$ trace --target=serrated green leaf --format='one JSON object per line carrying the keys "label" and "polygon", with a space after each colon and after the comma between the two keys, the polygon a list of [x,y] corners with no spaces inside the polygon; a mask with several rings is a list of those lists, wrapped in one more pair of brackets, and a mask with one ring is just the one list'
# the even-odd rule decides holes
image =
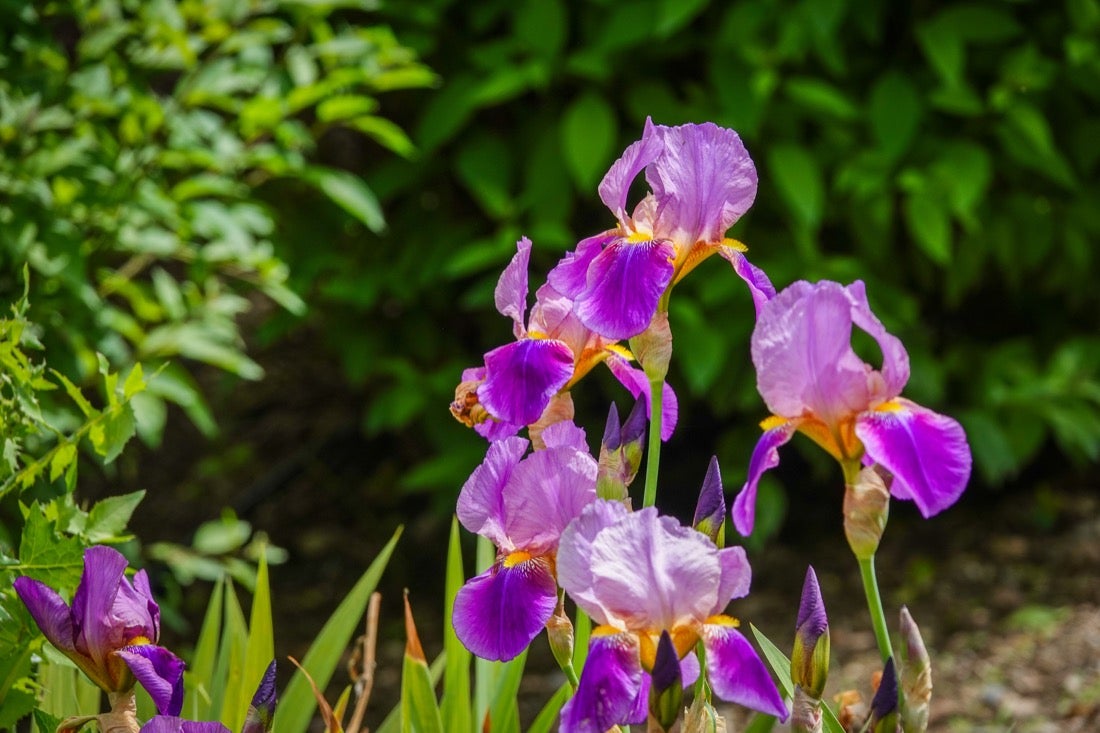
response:
{"label": "serrated green leaf", "polygon": [[136,425],[132,407],[127,403],[120,403],[106,411],[98,429],[93,429],[89,434],[96,452],[102,456],[104,463],[110,464],[120,455],[125,446],[135,433]]}
{"label": "serrated green leaf", "polygon": [[561,125],[561,143],[564,160],[580,191],[592,192],[610,163],[617,130],[617,125],[614,111],[601,95],[594,93],[585,93],[574,100],[565,110]]}
{"label": "serrated green leaf", "polygon": [[124,533],[134,511],[146,494],[146,490],[140,490],[128,494],[104,498],[96,503],[88,513],[84,534],[90,542],[97,543],[115,539]]}
{"label": "serrated green leaf", "polygon": [[[401,534],[400,526],[389,541],[326,623],[311,645],[302,662],[320,688],[327,685],[363,615],[370,597],[374,590]],[[280,699],[275,715],[273,733],[305,733],[316,705],[304,674],[299,671],[295,673]]]}
{"label": "serrated green leaf", "polygon": [[49,480],[53,482],[60,478],[69,468],[71,464],[77,460],[77,445],[69,440],[65,440],[56,446],[49,463],[50,467]]}
{"label": "serrated green leaf", "polygon": [[69,536],[60,531],[52,521],[46,517],[44,504],[35,503],[28,508],[19,546],[19,564],[5,569],[36,579],[62,593],[73,590],[79,582],[83,568],[83,543],[76,537]]}
{"label": "serrated green leaf", "polygon": [[77,405],[85,417],[90,419],[98,415],[98,412],[91,404],[83,394],[80,389],[63,374],[55,370],[51,369],[52,373],[62,384],[66,392],[69,396]]}

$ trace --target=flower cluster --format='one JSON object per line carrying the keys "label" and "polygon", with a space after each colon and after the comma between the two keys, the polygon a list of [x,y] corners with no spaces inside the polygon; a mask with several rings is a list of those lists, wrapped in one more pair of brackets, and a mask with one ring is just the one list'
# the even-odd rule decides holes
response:
{"label": "flower cluster", "polygon": [[[74,729],[98,717],[103,730],[137,730],[133,690],[138,682],[151,696],[158,714],[139,729],[144,733],[229,733],[220,723],[182,721],[184,662],[171,651],[158,645],[160,633],[160,609],[153,597],[146,572],[138,571],[131,582],[125,574],[129,562],[117,551],[107,546],[94,546],[85,550],[83,572],[71,605],[45,583],[23,575],[14,581],[15,590],[47,640],[76,664],[85,675],[110,696],[112,712],[68,721],[66,729]],[[275,701],[275,665],[272,661],[262,679],[241,733],[263,733],[270,730]]]}
{"label": "flower cluster", "polygon": [[[682,690],[700,681],[695,693],[709,702],[710,694],[785,719],[789,711],[761,659],[726,611],[728,603],[748,593],[751,573],[744,549],[723,547],[726,506],[716,461],[710,465],[692,528],[659,514],[653,505],[659,447],[677,427],[677,398],[665,381],[672,345],[667,313],[673,288],[705,259],[718,253],[749,288],[757,317],[751,348],[760,393],[773,416],[766,420],[729,518],[742,536],[753,531],[757,485],[763,473],[778,464],[778,448],[800,431],[840,461],[850,495],[874,483],[882,496],[851,511],[853,526],[883,529],[889,496],[912,501],[927,518],[957,501],[970,475],[970,451],[959,423],[899,396],[910,374],[906,350],[871,311],[863,284],[797,282],[778,294],[766,275],[745,257],[746,248],[725,233],[752,205],[758,188],[755,166],[736,132],[710,124],[665,127],[647,120],[641,139],[628,146],[600,183],[599,196],[616,220],[613,228],[582,240],[551,269],[528,312],[528,273],[533,243],[522,238],[495,291],[496,310],[512,320],[514,341],[485,353],[483,364],[464,371],[450,412],[490,441],[487,456],[463,487],[457,504],[460,522],[498,547],[495,563],[460,589],[452,617],[459,640],[486,659],[509,660],[525,650],[544,626],[551,629],[551,646],[576,688],[561,712],[561,731],[595,731],[644,722],[666,731],[678,720]],[[644,506],[633,512],[627,488],[641,464],[641,431],[634,417],[623,427],[613,406],[598,462],[588,453],[584,432],[573,424],[572,388],[600,362],[643,404],[651,421]],[[817,710],[829,654],[827,626],[815,575],[810,570],[798,623],[795,676],[802,698],[799,724],[821,718]],[[597,624],[578,680],[562,646],[565,596]],[[883,354],[877,369],[858,358],[851,344],[853,325],[870,335]],[[628,206],[630,187],[641,173],[649,189],[635,205]],[[877,535],[860,543],[861,562],[877,548]],[[526,427],[530,442],[515,435]]]}

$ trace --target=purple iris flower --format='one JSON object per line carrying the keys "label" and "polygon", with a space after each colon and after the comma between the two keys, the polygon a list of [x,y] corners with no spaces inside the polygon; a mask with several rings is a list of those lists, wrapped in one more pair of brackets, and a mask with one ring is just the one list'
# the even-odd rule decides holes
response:
{"label": "purple iris flower", "polygon": [[230,733],[229,729],[219,722],[198,722],[185,720],[174,716],[157,715],[141,726],[140,733]]}
{"label": "purple iris flower", "polygon": [[455,631],[465,646],[479,657],[494,660],[510,660],[524,650],[550,619],[557,601],[556,554],[562,531],[596,496],[597,461],[589,454],[583,431],[567,421],[549,426],[543,433],[546,448],[524,457],[529,441],[513,436],[490,444],[485,460],[466,481],[457,503],[457,516],[464,527],[493,541],[498,549],[497,560],[492,567],[467,582],[457,593],[452,614]]}
{"label": "purple iris flower", "polygon": [[707,678],[714,692],[722,699],[786,719],[787,709],[769,673],[748,640],[737,629],[738,621],[722,613],[731,599],[747,595],[752,574],[742,547],[720,549],[702,533],[680,525],[674,518],[659,516],[653,506],[631,513],[619,502],[596,501],[563,533],[557,557],[559,582],[569,595],[599,625],[592,632],[589,651],[576,694],[562,709],[561,732],[602,732],[613,726],[643,722],[661,633],[668,632],[678,656],[683,685],[693,684],[699,673],[697,658],[691,652],[700,640],[706,651]]}
{"label": "purple iris flower", "polygon": [[[539,289],[527,323],[528,267],[532,244],[525,236],[517,244],[517,252],[501,275],[495,291],[496,307],[500,313],[512,319],[515,341],[487,352],[483,366],[465,370],[450,409],[454,416],[490,440],[495,440],[516,434],[523,426],[573,418],[571,413],[562,414],[549,421],[543,417],[555,396],[568,389],[602,361],[635,398],[643,395],[649,405],[649,382],[642,371],[630,366],[631,352],[585,326],[577,317],[573,302],[548,284]],[[662,439],[668,440],[674,430],[678,410],[676,396],[666,384],[663,391]]]}
{"label": "purple iris flower", "polygon": [[[646,330],[663,294],[703,260],[716,252],[729,261],[750,289],[757,308],[776,292],[767,277],[743,256],[744,246],[724,234],[749,208],[755,199],[757,184],[756,169],[737,133],[710,123],[672,127],[656,125],[648,118],[641,139],[631,144],[609,170],[599,186],[600,197],[619,222],[617,228],[582,241],[548,280],[553,287],[575,301],[577,318],[589,328],[609,339],[628,339]],[[627,199],[631,183],[643,169],[650,191],[628,215]]]}
{"label": "purple iris flower", "polygon": [[[971,469],[971,453],[963,430],[957,421],[899,397],[909,377],[909,358],[900,340],[889,333],[871,311],[862,281],[846,286],[827,281],[813,284],[800,280],[763,305],[752,338],[752,358],[757,371],[758,389],[773,415],[762,423],[764,431],[750,459],[748,478],[733,507],[733,522],[743,536],[752,532],[757,485],[761,474],[778,464],[778,447],[787,442],[795,431],[802,431],[841,462],[877,463],[893,474],[892,496],[913,501],[926,518],[952,505],[964,491]],[[882,368],[876,370],[861,360],[850,346],[853,324],[875,339],[882,353]]]}
{"label": "purple iris flower", "polygon": [[132,688],[135,678],[146,688],[162,715],[179,715],[182,705],[184,663],[167,649],[156,645],[159,638],[160,613],[144,571],[138,571],[131,582],[124,577],[128,563],[120,553],[110,547],[96,546],[85,550],[83,573],[71,607],[51,588],[41,582],[25,576],[15,579],[14,588],[46,638],[77,665],[91,679],[106,692],[123,692]]}
{"label": "purple iris flower", "polygon": [[[276,702],[276,665],[273,659],[261,679],[250,705],[240,733],[266,733],[271,730]],[[219,722],[199,722],[186,720],[176,716],[159,715],[152,718],[141,727],[140,733],[230,733],[229,729]]]}

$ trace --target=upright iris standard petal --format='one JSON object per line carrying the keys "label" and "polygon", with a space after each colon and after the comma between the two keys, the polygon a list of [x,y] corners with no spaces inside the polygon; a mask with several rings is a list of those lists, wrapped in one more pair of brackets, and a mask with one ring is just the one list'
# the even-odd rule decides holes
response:
{"label": "upright iris standard petal", "polygon": [[536,422],[552,396],[568,382],[573,373],[574,358],[570,349],[560,341],[544,339],[526,339],[495,348],[485,355],[486,379],[478,391],[480,401],[490,413],[505,422],[524,425]]}
{"label": "upright iris standard petal", "polygon": [[565,733],[603,733],[615,725],[643,723],[646,716],[645,702],[648,696],[648,677],[640,667],[638,641],[632,634],[617,634],[593,636],[581,675],[576,693],[562,708],[560,732]]}
{"label": "upright iris standard petal", "polygon": [[528,280],[528,268],[532,243],[526,236],[517,243],[517,251],[499,278],[494,294],[496,308],[501,314],[513,320],[513,332],[516,339],[521,339],[526,335],[525,320],[527,308]]}
{"label": "upright iris standard petal", "polygon": [[496,661],[512,659],[526,648],[551,618],[557,599],[557,584],[546,560],[542,558],[533,558],[510,565],[507,560],[472,579],[459,590],[454,602],[453,621],[458,638],[471,652],[482,658]]}
{"label": "upright iris standard petal", "polygon": [[646,177],[657,203],[654,230],[673,240],[693,244],[697,241],[716,241],[722,238],[726,230],[751,207],[757,192],[757,175],[754,164],[736,132],[710,123],[672,127],[655,126],[662,143],[661,155],[646,169]]}
{"label": "upright iris standard petal", "polygon": [[668,242],[651,240],[635,243],[620,239],[607,246],[592,262],[588,269],[585,289],[576,297],[576,314],[584,324],[604,337],[613,340],[628,339],[644,331],[657,309],[659,299],[673,277],[675,250]]}
{"label": "upright iris standard petal", "polygon": [[125,662],[153,700],[159,713],[171,716],[178,715],[182,711],[184,662],[167,649],[151,644],[143,644],[124,648],[115,652]]}
{"label": "upright iris standard petal", "polygon": [[899,498],[912,499],[924,517],[932,516],[955,503],[967,484],[971,469],[971,455],[962,426],[955,420],[899,398],[883,409],[866,412],[857,419],[856,433],[863,444],[869,458],[888,469],[895,477],[890,491]]}
{"label": "upright iris standard petal", "polygon": [[626,228],[629,224],[627,212],[627,201],[631,185],[639,173],[656,160],[663,153],[664,143],[658,131],[658,126],[654,125],[651,119],[647,118],[641,139],[629,145],[620,157],[607,172],[599,185],[598,190],[601,200],[612,212],[622,227]]}
{"label": "upright iris standard petal", "polygon": [[[526,451],[529,444],[526,440],[516,437],[509,437],[491,444],[484,460],[474,471],[463,486],[458,499],[456,512],[459,520],[466,529],[491,540],[500,548],[508,543],[505,526],[504,492],[511,479],[512,474]],[[511,551],[515,547],[507,546],[506,550]]]}
{"label": "upright iris standard petal", "polygon": [[701,634],[706,652],[707,677],[715,693],[721,698],[786,720],[788,712],[784,702],[764,664],[746,638],[724,619],[722,623],[708,623],[703,627]]}
{"label": "upright iris standard petal", "polygon": [[793,435],[797,426],[797,422],[791,421],[782,423],[765,431],[758,441],[750,459],[746,482],[734,501],[732,512],[732,520],[737,531],[744,536],[751,535],[754,526],[755,505],[759,480],[766,471],[778,465],[779,461],[778,448],[788,442]]}

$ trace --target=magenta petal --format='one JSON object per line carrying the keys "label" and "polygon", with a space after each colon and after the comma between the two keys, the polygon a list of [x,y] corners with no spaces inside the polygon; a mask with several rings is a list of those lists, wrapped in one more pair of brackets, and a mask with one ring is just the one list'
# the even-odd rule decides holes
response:
{"label": "magenta petal", "polygon": [[557,568],[558,582],[578,605],[589,614],[597,624],[605,624],[610,620],[595,588],[592,555],[593,551],[592,544],[601,532],[626,517],[628,511],[621,502],[598,500],[587,507],[576,520],[569,525],[561,535],[557,557]]}
{"label": "magenta petal", "polygon": [[159,713],[163,715],[178,715],[182,708],[184,662],[167,649],[149,644],[125,647],[115,652],[124,661],[153,700]]}
{"label": "magenta petal", "polygon": [[592,262],[588,270],[585,289],[576,298],[576,315],[587,327],[604,337],[613,340],[627,339],[644,331],[655,314],[659,299],[672,278],[675,250],[669,242],[655,240],[633,243],[620,239],[605,248]]}
{"label": "magenta petal", "polygon": [[473,472],[462,487],[457,503],[456,513],[463,526],[470,531],[492,540],[496,546],[509,550],[515,548],[505,546],[507,534],[504,528],[506,521],[503,494],[504,488],[528,447],[528,441],[518,437],[509,437],[491,444],[484,460]]}
{"label": "magenta petal", "polygon": [[490,419],[474,425],[474,431],[489,442],[494,443],[509,437],[515,436],[524,426],[524,424],[506,422]]}
{"label": "magenta petal", "polygon": [[721,576],[716,606],[711,610],[711,615],[721,613],[731,600],[748,595],[751,586],[752,572],[744,548],[739,546],[719,549],[719,559],[721,570]]}
{"label": "magenta petal", "polygon": [[[596,499],[597,461],[588,454],[587,447],[547,445],[546,449],[534,452],[516,466],[503,498],[505,517],[505,529],[509,542],[517,548],[535,554],[555,552],[562,533],[572,520]],[[559,430],[551,437],[559,440],[562,436]]]}
{"label": "magenta petal", "polygon": [[[632,634],[623,633],[603,636],[593,636],[576,693],[563,707],[561,713],[561,733],[603,733],[613,726],[637,723],[644,721],[645,705],[637,705],[643,685],[643,672],[640,665],[638,641]],[[640,706],[642,719],[637,719]]]}
{"label": "magenta petal", "polygon": [[750,535],[753,529],[757,489],[760,478],[768,470],[779,464],[778,448],[790,440],[797,426],[797,421],[790,421],[764,432],[758,441],[751,456],[746,481],[734,502],[732,510],[732,519],[735,527],[742,536]]}
{"label": "magenta petal", "polygon": [[698,679],[700,672],[700,667],[698,657],[693,653],[689,652],[684,658],[680,660],[680,672],[682,679],[682,686],[686,689],[695,684]]}
{"label": "magenta petal", "polygon": [[[642,370],[632,367],[626,359],[614,353],[609,353],[605,363],[619,382],[628,390],[635,399],[644,396],[646,407],[646,414],[651,420],[652,414],[649,381]],[[678,399],[671,386],[665,381],[662,390],[662,416],[661,435],[662,441],[666,441],[672,436],[678,421]]]}
{"label": "magenta petal", "polygon": [[689,245],[699,241],[716,241],[722,238],[726,230],[750,208],[757,193],[757,174],[754,164],[736,132],[710,123],[655,128],[662,141],[662,153],[646,170],[646,176],[657,202],[657,221],[654,227],[655,234]]}
{"label": "magenta petal", "polygon": [[586,287],[589,268],[592,262],[603,250],[609,244],[617,240],[621,236],[614,229],[579,241],[574,251],[568,252],[547,275],[547,284],[556,292],[570,299],[576,298]]}
{"label": "magenta petal", "polygon": [[566,384],[573,374],[574,358],[569,348],[560,341],[544,339],[526,339],[493,349],[485,356],[486,380],[478,389],[478,398],[491,415],[506,423],[530,424],[537,421],[553,396]]}
{"label": "magenta petal", "polygon": [[965,488],[970,475],[972,458],[963,428],[957,421],[904,399],[898,399],[895,403],[900,409],[878,410],[861,414],[856,421],[856,434],[864,445],[867,455],[894,475],[892,493],[900,498],[912,499],[924,517],[929,517],[954,504]]}
{"label": "magenta petal", "polygon": [[851,315],[853,323],[875,339],[879,346],[883,356],[881,374],[883,381],[882,392],[876,396],[880,399],[891,399],[900,394],[910,376],[910,366],[908,354],[900,339],[888,333],[883,325],[871,310],[867,298],[865,286],[862,281],[856,281],[844,288],[851,304]]}
{"label": "magenta petal", "polygon": [[626,208],[630,188],[632,183],[639,173],[662,153],[663,143],[658,132],[658,127],[653,124],[651,119],[647,118],[641,139],[629,145],[604,176],[598,188],[600,198],[616,217],[622,227],[626,228],[628,219]]}
{"label": "magenta petal", "polygon": [[[127,643],[125,628],[114,618],[115,602],[121,584],[125,582],[124,575],[128,562],[118,551],[106,546],[92,546],[84,552],[84,568],[80,582],[74,596],[72,611],[75,624],[75,644],[77,649],[93,659],[98,666],[105,667],[108,654]],[[152,629],[128,636],[143,635],[152,640]]]}
{"label": "magenta petal", "polygon": [[735,272],[748,286],[758,317],[764,304],[776,295],[776,290],[763,270],[750,263],[744,254],[729,246],[720,246],[719,254],[731,264]]}
{"label": "magenta petal", "polygon": [[705,624],[701,633],[706,653],[707,677],[716,695],[720,698],[778,718],[784,722],[788,716],[786,705],[766,667],[746,638],[732,626],[717,624]]}
{"label": "magenta petal", "polygon": [[500,276],[494,294],[496,308],[501,314],[514,320],[513,332],[516,339],[523,338],[526,334],[524,323],[528,290],[528,268],[532,243],[526,236],[517,242],[517,251]]}
{"label": "magenta petal", "polygon": [[497,661],[507,661],[521,653],[540,632],[552,615],[556,604],[556,583],[545,559],[534,558],[510,567],[498,564],[467,582],[456,594],[452,617],[458,639],[474,654],[482,658]]}
{"label": "magenta petal", "polygon": [[14,588],[36,623],[49,642],[64,653],[75,653],[73,624],[69,606],[65,602],[54,590],[43,583],[28,577],[17,577],[14,582]]}
{"label": "magenta petal", "polygon": [[228,728],[218,722],[197,722],[184,720],[175,716],[157,715],[141,726],[140,733],[230,733]]}

